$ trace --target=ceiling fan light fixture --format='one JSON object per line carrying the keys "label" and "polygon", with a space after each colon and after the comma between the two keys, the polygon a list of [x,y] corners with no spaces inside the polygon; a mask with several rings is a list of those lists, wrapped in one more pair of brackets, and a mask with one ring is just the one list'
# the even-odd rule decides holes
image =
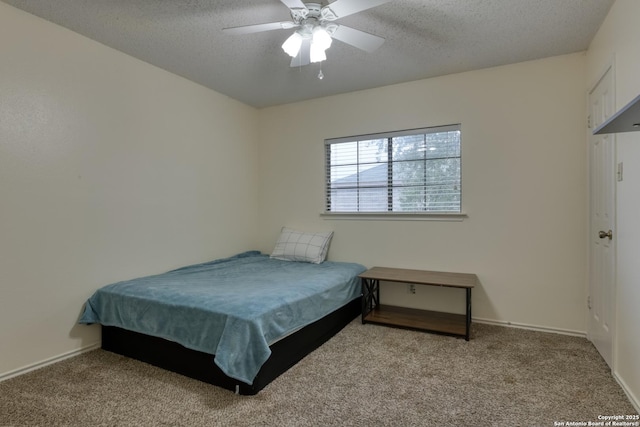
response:
{"label": "ceiling fan light fixture", "polygon": [[297,56],[300,50],[302,42],[302,36],[296,31],[288,38],[285,41],[282,45],[282,49],[290,56],[294,58]]}
{"label": "ceiling fan light fixture", "polygon": [[326,57],[325,50],[322,46],[312,41],[310,48],[310,62],[313,63],[321,62],[327,59]]}
{"label": "ceiling fan light fixture", "polygon": [[323,26],[317,25],[313,30],[313,34],[312,39],[313,43],[324,50],[328,49],[331,45],[332,41],[332,38]]}

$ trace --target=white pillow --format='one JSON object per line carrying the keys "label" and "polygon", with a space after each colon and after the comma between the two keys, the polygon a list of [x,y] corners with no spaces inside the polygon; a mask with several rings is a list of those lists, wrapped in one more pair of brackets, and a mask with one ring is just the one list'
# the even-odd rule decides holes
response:
{"label": "white pillow", "polygon": [[334,232],[304,232],[298,231],[285,227],[283,227],[279,238],[271,255],[271,258],[290,261],[307,262],[318,264],[322,263],[326,258],[330,242]]}

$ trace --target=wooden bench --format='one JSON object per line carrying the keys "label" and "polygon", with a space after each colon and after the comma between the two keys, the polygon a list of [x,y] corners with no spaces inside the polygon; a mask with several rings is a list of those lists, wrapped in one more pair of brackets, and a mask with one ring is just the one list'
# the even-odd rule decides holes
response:
{"label": "wooden bench", "polygon": [[[362,290],[362,324],[371,323],[425,331],[463,337],[468,341],[470,337],[471,315],[471,291],[478,281],[476,274],[428,271],[380,267],[374,267],[360,275]],[[466,297],[466,315],[384,305],[380,303],[380,281],[386,282],[433,286],[439,286],[464,289]]]}

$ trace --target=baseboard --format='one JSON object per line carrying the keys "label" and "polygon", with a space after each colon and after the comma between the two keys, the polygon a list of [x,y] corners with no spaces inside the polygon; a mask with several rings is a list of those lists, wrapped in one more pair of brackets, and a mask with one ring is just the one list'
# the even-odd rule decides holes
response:
{"label": "baseboard", "polygon": [[611,372],[615,380],[616,380],[627,396],[630,402],[634,407],[637,413],[640,414],[640,401],[629,388],[623,379],[619,377],[616,372]]}
{"label": "baseboard", "polygon": [[44,367],[81,354],[90,351],[100,348],[100,342],[98,342],[93,344],[52,357],[8,372],[0,374],[0,382],[4,381],[9,379]]}
{"label": "baseboard", "polygon": [[506,321],[490,320],[492,319],[475,318],[471,318],[473,322],[493,325],[523,329],[541,332],[545,332],[587,338],[586,332],[557,328],[544,327],[535,325],[531,325]]}

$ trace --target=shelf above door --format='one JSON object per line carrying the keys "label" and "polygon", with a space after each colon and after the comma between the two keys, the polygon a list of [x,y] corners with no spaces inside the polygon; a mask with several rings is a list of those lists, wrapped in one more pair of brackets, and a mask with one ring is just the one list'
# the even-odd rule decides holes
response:
{"label": "shelf above door", "polygon": [[594,135],[627,132],[640,131],[640,95],[633,100],[606,121],[596,128],[593,132]]}

